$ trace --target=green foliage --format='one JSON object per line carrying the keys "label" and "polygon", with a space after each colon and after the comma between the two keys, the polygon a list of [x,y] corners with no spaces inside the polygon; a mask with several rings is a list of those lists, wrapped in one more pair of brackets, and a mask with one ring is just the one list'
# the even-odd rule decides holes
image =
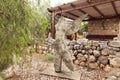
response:
{"label": "green foliage", "polygon": [[87,28],[88,22],[82,22],[80,26],[80,30],[83,31],[85,31],[86,26]]}
{"label": "green foliage", "polygon": [[[34,6],[37,12],[36,16],[37,14],[36,19],[36,23],[33,28],[32,31],[32,35],[33,39],[37,41],[41,41],[45,39],[46,35],[47,34],[49,29],[50,29],[50,17],[48,13],[47,8],[50,7],[50,0],[36,0],[37,4],[35,5]],[[41,20],[41,24],[40,22]]]}
{"label": "green foliage", "polygon": [[28,44],[32,41],[30,40],[35,38],[34,37],[38,39],[43,36],[48,28],[49,24],[48,20],[45,15],[35,8],[33,7],[29,1],[30,0],[0,0],[0,70],[1,70],[7,67],[9,63],[12,63],[12,55],[14,54],[18,55],[22,55],[25,53],[21,53],[27,48]]}

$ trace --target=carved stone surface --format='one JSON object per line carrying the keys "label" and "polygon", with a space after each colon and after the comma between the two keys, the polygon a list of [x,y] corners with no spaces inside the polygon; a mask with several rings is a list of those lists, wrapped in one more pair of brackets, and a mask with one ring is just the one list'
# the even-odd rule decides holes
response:
{"label": "carved stone surface", "polygon": [[[66,35],[70,35],[76,33],[79,29],[80,24],[87,16],[87,14],[86,14],[82,16],[81,17],[73,21],[71,21],[63,17],[60,18],[58,22],[55,26],[56,32],[55,37],[55,41],[53,40],[51,41],[55,43],[51,43],[54,45],[52,45],[54,49],[54,63],[55,71],[57,72],[61,72],[61,68],[62,62],[63,61],[68,68],[69,69],[72,71],[74,71],[72,57],[71,53],[72,54],[68,48],[66,39]],[[49,43],[49,38],[48,41]]]}

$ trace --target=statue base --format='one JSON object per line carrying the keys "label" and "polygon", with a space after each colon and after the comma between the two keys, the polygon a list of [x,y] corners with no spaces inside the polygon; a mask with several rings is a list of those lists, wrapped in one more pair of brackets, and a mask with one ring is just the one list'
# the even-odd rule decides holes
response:
{"label": "statue base", "polygon": [[55,77],[62,78],[62,79],[75,80],[80,80],[80,73],[76,72],[73,72],[62,70],[62,72],[58,73],[55,72],[53,68],[49,68],[40,73],[42,75],[50,76]]}

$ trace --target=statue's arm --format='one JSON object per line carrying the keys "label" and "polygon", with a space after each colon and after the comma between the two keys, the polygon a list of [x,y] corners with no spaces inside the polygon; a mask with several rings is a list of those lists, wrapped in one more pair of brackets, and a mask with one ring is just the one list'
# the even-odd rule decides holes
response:
{"label": "statue's arm", "polygon": [[75,33],[79,30],[81,22],[89,15],[87,14],[80,16],[78,19],[74,20],[71,26],[69,26],[69,28],[66,33],[66,35],[70,35]]}

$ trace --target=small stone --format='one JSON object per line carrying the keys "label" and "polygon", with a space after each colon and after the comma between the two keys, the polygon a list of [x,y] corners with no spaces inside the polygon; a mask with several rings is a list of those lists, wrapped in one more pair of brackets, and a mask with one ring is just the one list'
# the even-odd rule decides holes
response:
{"label": "small stone", "polygon": [[106,65],[104,69],[104,71],[108,72],[111,71],[111,67],[108,65]]}
{"label": "small stone", "polygon": [[93,54],[93,50],[91,49],[87,51],[89,52],[88,53],[91,55]]}
{"label": "small stone", "polygon": [[86,54],[84,55],[87,60],[88,56],[88,55]]}
{"label": "small stone", "polygon": [[79,61],[80,62],[84,55],[80,54],[79,55],[78,53],[77,58]]}
{"label": "small stone", "polygon": [[95,57],[99,57],[100,56],[100,52],[98,50],[94,50],[93,53]]}
{"label": "small stone", "polygon": [[92,45],[98,47],[99,46],[99,42],[97,41],[95,41],[95,43],[94,41]]}
{"label": "small stone", "polygon": [[110,53],[110,51],[107,47],[105,50],[104,48],[101,52],[102,55],[104,56],[108,56]]}
{"label": "small stone", "polygon": [[84,62],[80,62],[80,66],[85,67],[86,63]]}
{"label": "small stone", "polygon": [[82,62],[80,61],[84,62],[88,59],[83,55],[79,55],[78,58],[79,62]]}
{"label": "small stone", "polygon": [[84,56],[85,55],[79,54],[77,56],[78,59]]}
{"label": "small stone", "polygon": [[99,45],[96,50],[101,51],[102,50]]}
{"label": "small stone", "polygon": [[75,59],[74,64],[79,65],[79,61],[77,59],[76,61]]}
{"label": "small stone", "polygon": [[77,56],[78,54],[78,52],[76,50],[73,52],[74,56]]}
{"label": "small stone", "polygon": [[83,48],[85,48],[85,50],[89,50],[91,46],[89,45],[87,45]]}
{"label": "small stone", "polygon": [[96,50],[96,46],[92,46],[91,48],[92,50]]}
{"label": "small stone", "polygon": [[68,46],[70,50],[74,50],[74,46]]}
{"label": "small stone", "polygon": [[85,45],[86,43],[87,45],[88,39],[79,39],[78,38],[77,43]]}
{"label": "small stone", "polygon": [[105,66],[106,65],[100,64],[100,68],[104,68]]}
{"label": "small stone", "polygon": [[101,41],[100,44],[100,48],[103,49],[104,49],[108,47],[107,43],[109,43],[105,41]]}
{"label": "small stone", "polygon": [[82,50],[81,53],[84,54],[87,52],[84,50]]}
{"label": "small stone", "polygon": [[100,56],[98,59],[99,62],[105,65],[108,64],[109,61],[107,57],[105,56]]}
{"label": "small stone", "polygon": [[84,49],[82,48],[85,46],[81,45],[79,47],[80,49]]}
{"label": "small stone", "polygon": [[81,50],[76,51],[79,53],[81,53]]}
{"label": "small stone", "polygon": [[79,45],[74,45],[74,49],[77,50],[79,49]]}
{"label": "small stone", "polygon": [[119,57],[115,57],[117,58],[110,59],[110,65],[112,65],[114,67],[120,67],[120,58]]}
{"label": "small stone", "polygon": [[91,55],[90,54],[88,61],[91,62],[95,62],[96,60],[95,56]]}
{"label": "small stone", "polygon": [[97,69],[98,68],[98,64],[96,63],[90,63],[88,64],[89,68],[93,69]]}

